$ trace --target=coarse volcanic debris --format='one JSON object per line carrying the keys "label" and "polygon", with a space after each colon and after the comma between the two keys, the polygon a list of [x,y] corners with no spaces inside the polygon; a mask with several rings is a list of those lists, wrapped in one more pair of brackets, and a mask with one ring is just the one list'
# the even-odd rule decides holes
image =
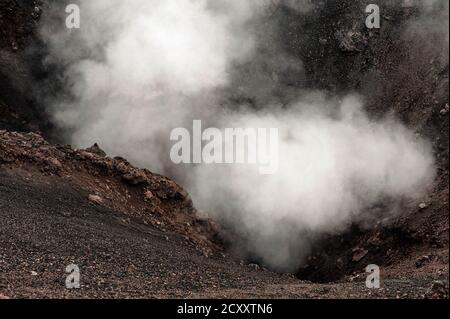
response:
{"label": "coarse volcanic debris", "polygon": [[206,257],[222,251],[218,234],[218,226],[210,220],[199,218],[191,200],[186,191],[176,183],[165,177],[153,173],[146,169],[138,169],[122,158],[118,157],[113,158],[107,157],[97,144],[87,149],[74,150],[70,145],[53,145],[49,143],[38,133],[21,133],[4,131],[0,130],[0,167],[14,169],[29,173],[34,173],[33,177],[45,179],[45,176],[54,176],[68,180],[73,185],[87,192],[86,199],[95,205],[102,205],[123,213],[125,224],[131,217],[145,224],[151,224],[163,231],[175,232],[197,247]]}

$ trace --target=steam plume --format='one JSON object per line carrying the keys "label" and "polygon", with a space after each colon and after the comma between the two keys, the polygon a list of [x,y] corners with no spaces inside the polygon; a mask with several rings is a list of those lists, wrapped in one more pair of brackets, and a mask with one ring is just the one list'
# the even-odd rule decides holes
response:
{"label": "steam plume", "polygon": [[[302,62],[285,53],[277,41],[270,41],[276,23],[267,18],[267,4],[274,5],[278,2],[225,0],[219,1],[193,0],[130,0],[81,0],[82,26],[79,31],[55,30],[51,24],[44,27],[43,34],[51,49],[50,60],[63,65],[70,98],[55,101],[52,108],[55,120],[60,126],[71,133],[71,142],[79,146],[88,146],[97,141],[109,154],[124,156],[137,164],[174,177],[192,193],[195,204],[209,216],[232,226],[246,238],[245,246],[272,267],[287,270],[295,268],[309,247],[310,235],[343,229],[352,222],[367,219],[367,209],[385,197],[400,199],[418,196],[433,178],[433,161],[430,148],[394,119],[371,121],[364,112],[363,104],[356,95],[343,98],[328,97],[322,92],[306,92],[283,85],[283,77],[303,77]],[[214,166],[209,165],[175,166],[169,160],[170,132],[175,127],[190,127],[194,118],[216,127],[278,127],[280,131],[280,171],[272,176],[260,176],[254,166],[240,165]],[[287,1],[287,5],[303,12],[311,12],[310,1]],[[234,92],[255,97],[257,107],[233,99]]]}

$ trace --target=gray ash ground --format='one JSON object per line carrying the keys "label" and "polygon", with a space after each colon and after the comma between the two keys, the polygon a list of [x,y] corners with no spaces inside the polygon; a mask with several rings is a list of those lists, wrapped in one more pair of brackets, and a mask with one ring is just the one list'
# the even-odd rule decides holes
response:
{"label": "gray ash ground", "polygon": [[[3,168],[0,172],[0,263],[0,295],[5,298],[195,298],[217,297],[268,298],[370,298],[375,297],[406,298],[422,298],[429,292],[433,281],[442,279],[446,276],[383,278],[382,289],[366,289],[364,276],[336,283],[320,284],[296,280],[293,276],[276,274],[269,271],[242,264],[233,258],[220,256],[206,257],[195,249],[181,236],[160,230],[137,220],[124,222],[122,214],[89,202],[87,194],[63,183],[58,177],[46,178],[44,182],[36,180],[37,175],[17,174]],[[73,263],[80,267],[81,277],[81,288],[72,290],[65,289],[66,266]]]}

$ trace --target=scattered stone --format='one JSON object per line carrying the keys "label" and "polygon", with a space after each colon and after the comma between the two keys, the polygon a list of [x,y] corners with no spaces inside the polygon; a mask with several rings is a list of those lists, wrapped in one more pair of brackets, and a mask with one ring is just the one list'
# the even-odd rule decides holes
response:
{"label": "scattered stone", "polygon": [[443,116],[447,115],[449,112],[449,106],[447,103],[444,108],[440,110],[440,114]]}
{"label": "scattered stone", "polygon": [[150,191],[146,191],[145,193],[145,197],[146,199],[151,200],[154,196],[152,192]]}
{"label": "scattered stone", "polygon": [[260,266],[256,264],[249,264],[248,266],[254,270],[257,271],[261,270]]}
{"label": "scattered stone", "polygon": [[80,158],[82,158],[84,160],[92,160],[94,158],[94,154],[86,151],[85,150],[81,150],[78,154]]}
{"label": "scattered stone", "polygon": [[122,178],[123,180],[129,184],[133,185],[137,185],[146,183],[148,180],[147,176],[141,171],[139,171],[135,170],[137,171],[132,171],[123,175]]}
{"label": "scattered stone", "polygon": [[381,234],[379,232],[374,235],[375,236],[370,237],[368,241],[367,242],[374,247],[378,247],[382,245],[383,244],[383,240],[380,238]]}
{"label": "scattered stone", "polygon": [[449,289],[448,282],[442,281],[434,281],[432,285],[428,291],[426,292],[425,297],[427,299],[448,299],[449,297]]}
{"label": "scattered stone", "polygon": [[103,203],[103,199],[99,196],[98,195],[90,194],[88,198],[90,202],[100,205]]}
{"label": "scattered stone", "polygon": [[73,215],[69,212],[65,211],[61,213],[64,217],[70,217]]}
{"label": "scattered stone", "polygon": [[350,30],[348,31],[342,31],[337,33],[336,37],[339,42],[339,48],[344,52],[351,53],[358,52],[362,51],[367,44],[367,41],[362,33],[358,31],[354,30]]}
{"label": "scattered stone", "polygon": [[167,190],[165,190],[161,189],[161,190],[156,191],[157,196],[162,199],[166,199],[168,198],[168,194]]}
{"label": "scattered stone", "polygon": [[355,273],[354,272],[351,276],[350,275],[348,279],[350,282],[354,282],[359,280],[361,276],[361,274]]}
{"label": "scattered stone", "polygon": [[351,251],[353,252],[352,261],[354,262],[358,262],[362,260],[368,253],[368,250],[366,250],[362,248],[355,248]]}
{"label": "scattered stone", "polygon": [[37,276],[39,274],[37,272],[33,271],[31,271],[31,275],[33,276]]}
{"label": "scattered stone", "polygon": [[51,157],[47,159],[47,163],[51,166],[58,168],[61,168],[62,166],[61,162],[56,158],[52,157]]}
{"label": "scattered stone", "polygon": [[127,225],[131,223],[131,219],[129,218],[121,218],[120,221],[122,224],[127,224]]}
{"label": "scattered stone", "polygon": [[95,144],[90,147],[84,150],[89,153],[95,154],[101,157],[106,157],[107,155],[99,146],[96,142]]}
{"label": "scattered stone", "polygon": [[18,44],[14,41],[12,41],[11,46],[12,50],[14,51],[18,51],[19,49]]}
{"label": "scattered stone", "polygon": [[431,263],[431,256],[427,255],[426,255],[417,259],[415,263],[416,268],[420,268],[424,266],[424,265],[429,263],[430,261]]}
{"label": "scattered stone", "polygon": [[424,209],[428,207],[429,206],[425,203],[420,203],[419,206],[420,209]]}

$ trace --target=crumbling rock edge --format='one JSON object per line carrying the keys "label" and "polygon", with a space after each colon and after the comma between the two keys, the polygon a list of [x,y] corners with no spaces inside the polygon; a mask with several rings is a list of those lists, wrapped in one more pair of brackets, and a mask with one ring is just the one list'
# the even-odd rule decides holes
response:
{"label": "crumbling rock edge", "polygon": [[86,192],[86,201],[90,201],[92,205],[102,205],[124,214],[124,222],[132,218],[146,224],[150,224],[163,231],[173,232],[182,236],[208,257],[223,251],[219,235],[219,228],[213,221],[199,217],[187,192],[174,181],[145,169],[136,168],[125,159],[119,157],[111,158],[106,155],[97,144],[87,149],[74,149],[69,145],[53,145],[48,142],[38,133],[22,133],[0,130],[0,168],[48,176],[54,176],[66,180],[69,184]]}

